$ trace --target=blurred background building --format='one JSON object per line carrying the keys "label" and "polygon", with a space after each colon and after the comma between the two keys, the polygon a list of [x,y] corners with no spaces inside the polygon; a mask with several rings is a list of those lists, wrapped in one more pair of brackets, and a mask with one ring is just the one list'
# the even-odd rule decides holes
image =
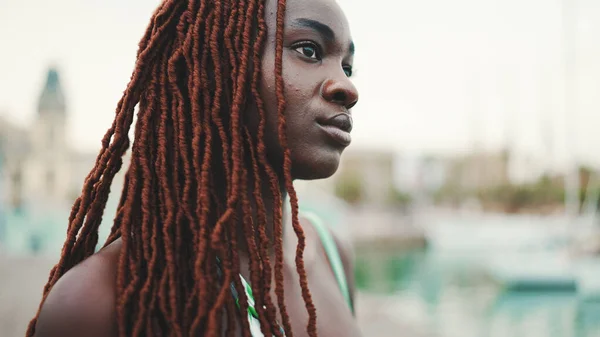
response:
{"label": "blurred background building", "polygon": [[82,182],[86,174],[82,170],[89,171],[95,160],[95,155],[77,152],[68,144],[66,134],[67,110],[65,95],[56,69],[52,68],[47,71],[45,84],[41,91],[38,101],[37,112],[33,124],[28,128],[22,128],[4,119],[0,125],[0,136],[2,140],[3,167],[3,180],[8,206],[19,209],[27,205],[58,201],[65,202],[72,202],[79,193]]}

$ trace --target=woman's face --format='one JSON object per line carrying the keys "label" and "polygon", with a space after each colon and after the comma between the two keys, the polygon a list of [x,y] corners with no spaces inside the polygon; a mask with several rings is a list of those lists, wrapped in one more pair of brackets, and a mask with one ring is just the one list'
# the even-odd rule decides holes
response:
{"label": "woman's face", "polygon": [[[358,99],[358,93],[350,79],[353,61],[354,47],[346,17],[335,0],[287,0],[283,40],[283,74],[286,105],[287,139],[292,158],[292,174],[294,179],[317,179],[329,177],[337,170],[342,152],[350,143],[350,134],[352,122],[350,109],[355,105]],[[276,80],[274,74],[277,0],[268,0],[266,8],[266,20],[268,28],[268,35],[262,61],[262,74],[261,93],[265,101],[266,115],[266,144],[270,157],[280,163],[282,154],[278,139],[278,119],[276,89]]]}

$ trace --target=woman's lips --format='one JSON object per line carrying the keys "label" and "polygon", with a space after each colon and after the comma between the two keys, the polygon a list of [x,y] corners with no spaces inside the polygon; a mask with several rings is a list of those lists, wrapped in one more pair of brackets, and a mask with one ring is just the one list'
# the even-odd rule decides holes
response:
{"label": "woman's lips", "polygon": [[328,119],[320,121],[319,124],[321,127],[331,139],[343,146],[347,146],[350,145],[352,139],[350,133],[353,127],[353,122],[351,116],[347,113],[340,113]]}

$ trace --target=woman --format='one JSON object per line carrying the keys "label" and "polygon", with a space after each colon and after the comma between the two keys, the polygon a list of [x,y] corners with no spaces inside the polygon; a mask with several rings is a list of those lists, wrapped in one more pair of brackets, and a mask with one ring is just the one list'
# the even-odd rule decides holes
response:
{"label": "woman", "polygon": [[[354,49],[346,19],[335,0],[220,0],[165,0],[155,13],[140,44],[135,70],[117,109],[115,120],[105,137],[97,162],[72,210],[67,237],[60,261],[51,272],[38,313],[29,326],[28,336],[46,337],[59,336],[358,336],[358,330],[352,314],[352,269],[348,246],[333,238],[316,218],[300,216],[292,180],[326,178],[336,172],[342,151],[349,145],[352,122],[349,110],[358,101],[357,91],[350,81]],[[122,156],[129,146],[128,134],[137,104],[138,110],[130,164],[111,234],[103,248],[95,253],[98,231],[112,180],[122,164]],[[285,197],[290,199],[291,213],[283,206]]]}

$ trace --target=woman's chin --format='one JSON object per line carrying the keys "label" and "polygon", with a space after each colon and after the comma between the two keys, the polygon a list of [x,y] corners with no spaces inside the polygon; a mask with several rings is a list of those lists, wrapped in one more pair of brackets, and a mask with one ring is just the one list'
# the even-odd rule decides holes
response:
{"label": "woman's chin", "polygon": [[294,179],[307,180],[315,180],[328,178],[335,174],[339,166],[341,157],[341,151],[333,151],[329,150],[327,151],[313,151],[310,155],[299,158],[293,158],[292,174]]}

